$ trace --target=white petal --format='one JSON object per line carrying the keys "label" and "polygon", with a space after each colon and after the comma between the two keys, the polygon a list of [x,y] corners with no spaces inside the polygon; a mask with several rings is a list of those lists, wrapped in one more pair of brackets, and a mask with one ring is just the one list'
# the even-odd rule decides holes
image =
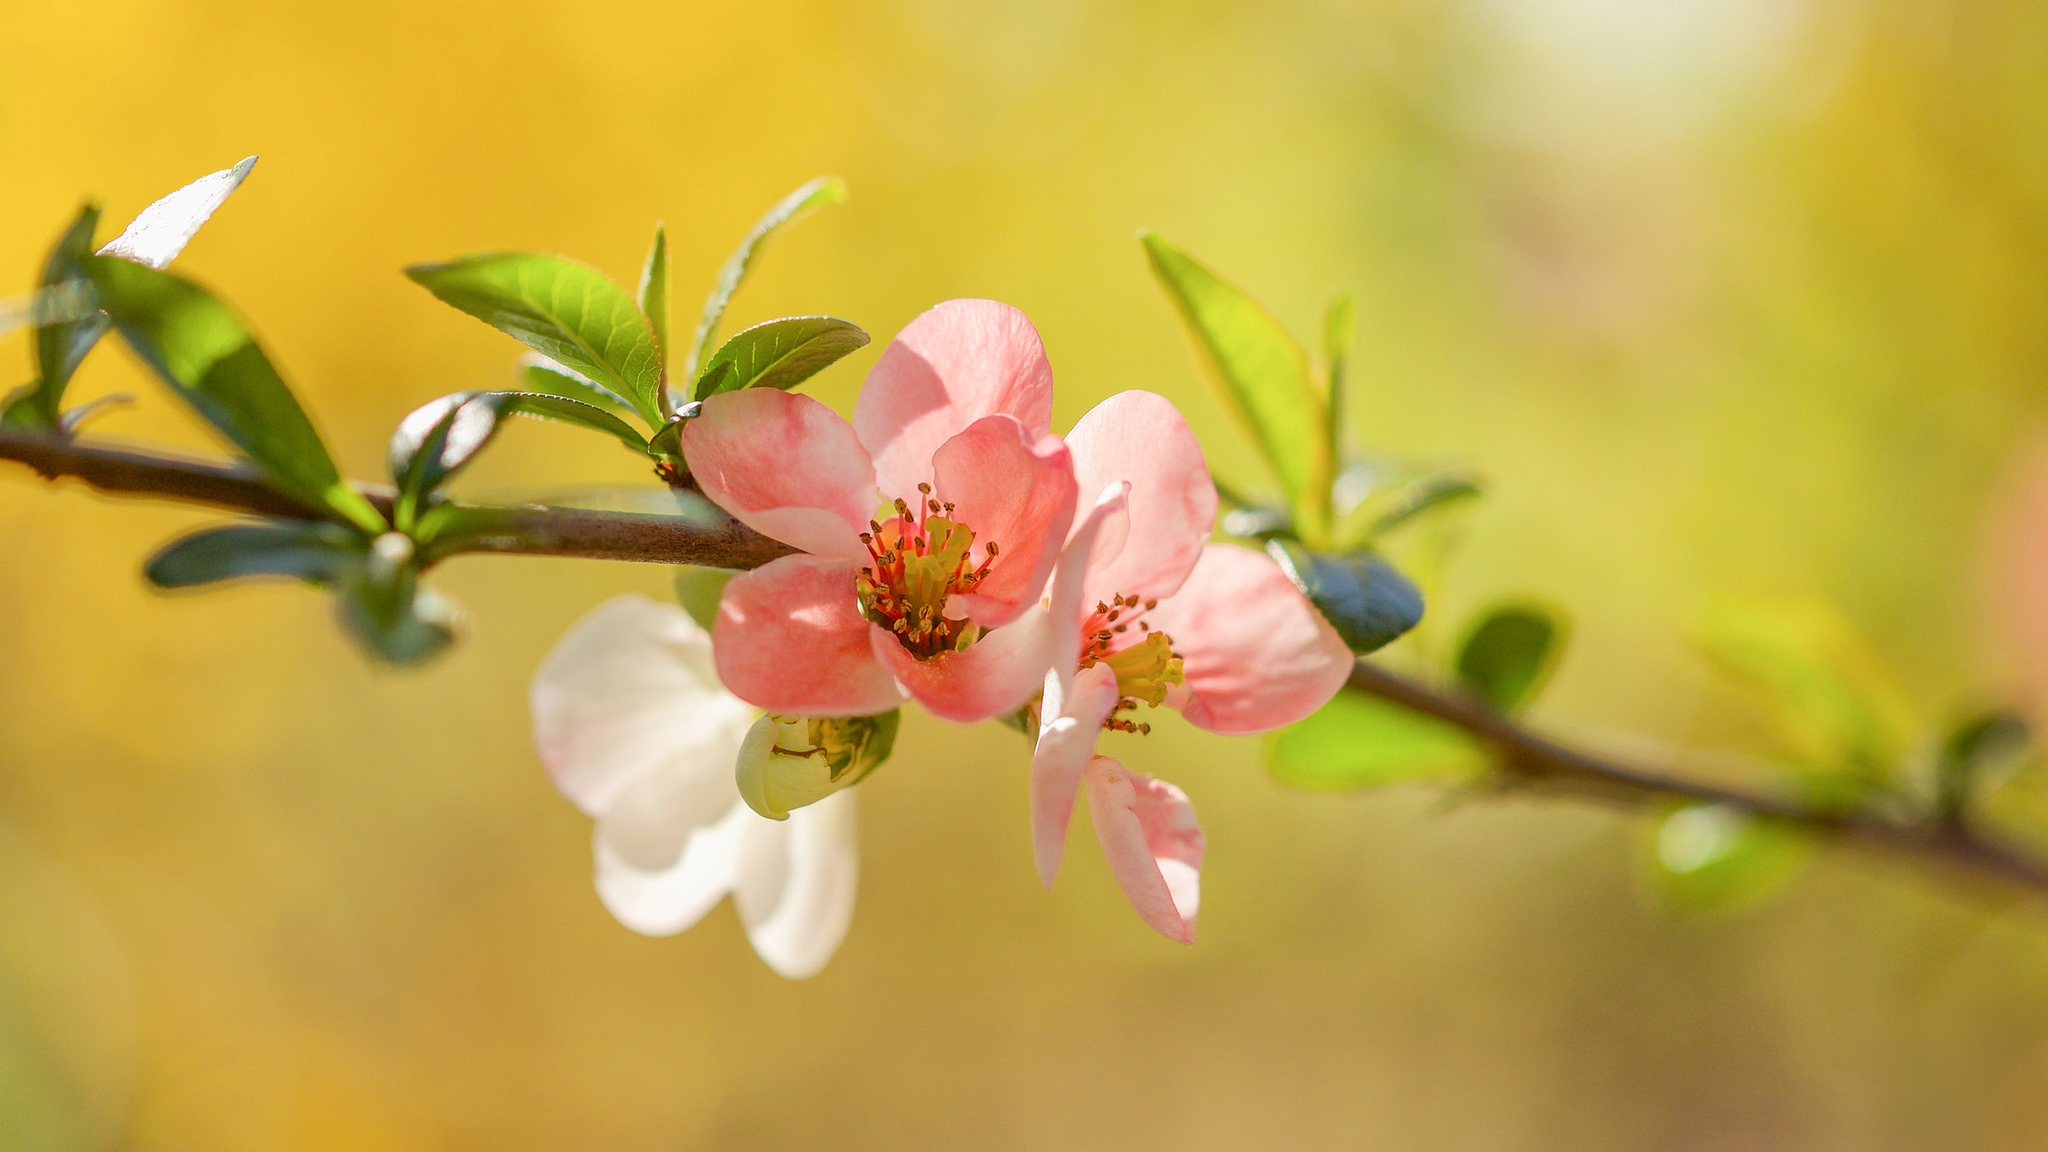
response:
{"label": "white petal", "polygon": [[709,636],[681,608],[629,594],[606,602],[569,630],[537,671],[530,693],[536,747],[559,791],[589,814],[599,817],[643,774],[660,766],[672,772],[718,772],[729,785],[739,741],[752,718],[752,710],[720,687],[713,669]]}
{"label": "white petal", "polygon": [[122,234],[99,250],[99,254],[122,257],[160,270],[168,266],[252,169],[257,157],[251,156],[229,169],[209,174],[147,206],[128,226]]}
{"label": "white petal", "polygon": [[598,819],[597,837],[624,863],[638,870],[653,872],[674,866],[692,835],[723,820],[739,796],[733,772],[744,731],[728,723],[712,739],[684,749],[644,771],[621,791]]}
{"label": "white petal", "polygon": [[741,835],[735,904],[755,950],[772,969],[790,979],[806,978],[821,970],[839,946],[850,925],[857,885],[857,859],[854,790],[847,789],[791,813],[788,821],[771,821],[749,813]]}
{"label": "white petal", "polygon": [[691,927],[735,886],[741,833],[746,822],[760,820],[741,804],[735,804],[718,823],[695,830],[674,865],[657,871],[636,868],[608,844],[601,826],[595,840],[596,884],[602,902],[622,924],[636,932],[652,936],[671,935]]}

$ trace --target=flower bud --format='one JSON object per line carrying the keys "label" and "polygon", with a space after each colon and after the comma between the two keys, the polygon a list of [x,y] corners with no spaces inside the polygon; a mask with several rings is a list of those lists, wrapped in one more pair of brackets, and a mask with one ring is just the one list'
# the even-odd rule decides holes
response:
{"label": "flower bud", "polygon": [[900,709],[874,716],[809,719],[764,715],[750,728],[739,753],[736,769],[737,788],[751,809],[769,819],[784,820],[792,809],[806,806],[865,778],[891,754],[900,716]]}

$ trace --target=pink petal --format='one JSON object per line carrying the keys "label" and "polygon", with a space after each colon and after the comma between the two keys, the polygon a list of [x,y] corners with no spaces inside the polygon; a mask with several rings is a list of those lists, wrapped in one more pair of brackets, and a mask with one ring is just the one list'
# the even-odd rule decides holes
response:
{"label": "pink petal", "polygon": [[808,552],[860,562],[868,555],[858,539],[878,506],[873,464],[848,423],[823,404],[809,396],[772,389],[751,389],[714,395],[704,402],[702,415],[686,423],[680,438],[686,463],[708,497],[749,527]]}
{"label": "pink petal", "polygon": [[1075,486],[1068,448],[1058,437],[1032,434],[1011,415],[995,415],[979,420],[941,446],[932,461],[938,499],[955,504],[952,518],[977,533],[970,561],[978,565],[992,541],[999,551],[986,579],[965,600],[968,615],[984,628],[1000,627],[1036,602],[1056,561],[1074,515]]}
{"label": "pink petal", "polygon": [[1194,725],[1215,732],[1237,734],[1265,731],[1302,720],[1330,699],[1346,681],[1355,659],[1335,632],[1267,555],[1231,545],[1209,544],[1182,589],[1146,615],[1153,628],[1167,633],[1184,661],[1185,695],[1176,705]]}
{"label": "pink petal", "polygon": [[872,368],[855,408],[853,425],[874,461],[882,492],[890,498],[911,498],[919,483],[933,481],[932,459],[941,445],[983,417],[996,414],[1013,415],[1035,437],[1047,434],[1050,425],[1052,373],[1037,331],[1020,311],[992,300],[945,301],[919,316],[899,333]]}
{"label": "pink petal", "polygon": [[1087,500],[1118,481],[1130,481],[1129,528],[1119,548],[1105,534],[1090,565],[1084,591],[1085,602],[1106,601],[1117,593],[1145,598],[1166,597],[1178,589],[1196,563],[1213,530],[1218,501],[1199,442],[1171,402],[1148,391],[1127,391],[1108,398],[1085,415],[1067,436],[1081,499]]}
{"label": "pink petal", "polygon": [[1061,863],[1068,827],[1081,777],[1092,756],[1103,722],[1115,707],[1119,697],[1114,673],[1107,665],[1096,664],[1075,675],[1071,692],[1063,691],[1057,677],[1048,675],[1044,687],[1043,716],[1031,767],[1031,817],[1035,863],[1043,884],[1050,888]]}
{"label": "pink petal", "polygon": [[1055,633],[1053,641],[1054,668],[1064,692],[1072,690],[1075,663],[1082,649],[1081,625],[1085,617],[1083,588],[1093,549],[1099,537],[1114,531],[1121,534],[1127,515],[1129,482],[1120,482],[1103,491],[1079,523],[1062,551],[1048,600],[1048,610]]}
{"label": "pink petal", "polygon": [[872,714],[897,706],[901,698],[887,669],[876,661],[867,637],[870,626],[857,609],[853,569],[843,561],[807,556],[787,556],[732,579],[726,586],[713,632],[713,652],[720,678],[735,696],[769,712],[801,716],[846,716]]}
{"label": "pink petal", "polygon": [[912,697],[937,717],[962,723],[973,723],[1013,713],[1039,691],[1052,661],[1053,625],[1043,610],[1033,609],[1008,625],[991,631],[964,651],[943,653],[928,660],[918,660],[907,651],[892,632],[870,624],[872,652]]}
{"label": "pink petal", "polygon": [[1148,925],[1172,939],[1191,944],[1199,899],[1199,871],[1206,844],[1191,804],[1179,787],[1127,770],[1112,758],[1096,756],[1091,762],[1086,773],[1091,816],[1111,870],[1132,905]]}

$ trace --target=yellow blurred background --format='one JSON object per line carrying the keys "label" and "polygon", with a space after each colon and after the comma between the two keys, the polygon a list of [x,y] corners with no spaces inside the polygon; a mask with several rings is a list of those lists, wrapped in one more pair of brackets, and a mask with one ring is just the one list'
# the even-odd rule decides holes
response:
{"label": "yellow blurred background", "polygon": [[[292,5],[8,0],[0,12],[0,295],[22,289],[83,194],[121,222],[155,196],[254,151],[263,162],[179,262],[250,317],[354,475],[379,479],[385,435],[414,404],[458,388],[504,386],[517,346],[403,280],[400,265],[501,246],[570,252],[630,282],[655,219],[668,220],[679,325],[754,215],[809,175],[843,174],[854,196],[773,242],[727,327],[798,310],[851,317],[879,339],[811,387],[844,412],[885,337],[935,300],[973,294],[1018,304],[1042,327],[1060,383],[1056,428],[1121,388],[1159,389],[1184,405],[1222,475],[1256,483],[1248,451],[1203,392],[1132,237],[1151,226],[1216,265],[1306,335],[1332,287],[1361,300],[1351,434],[1376,450],[1474,465],[1493,481],[1431,610],[1439,630],[1499,593],[1536,592],[1572,611],[1575,641],[1538,719],[1569,733],[1753,749],[1759,725],[1684,646],[1685,622],[1718,594],[1826,598],[1869,634],[1934,720],[2003,680],[1978,557],[2006,475],[2042,422],[2048,327],[2048,8],[2018,0],[1332,0],[1203,3],[941,0]],[[2018,1149],[2048,1146],[2048,928],[2038,910],[1964,897],[1885,862],[1831,854],[1784,895],[1743,913],[1678,917],[1644,895],[1640,822],[1575,805],[1287,792],[1262,775],[1256,742],[1199,736],[1175,720],[1117,752],[1189,791],[1210,834],[1200,942],[1186,949],[1153,936],[1126,907],[1085,835],[1053,894],[1038,890],[1028,856],[1024,745],[1010,732],[910,717],[895,759],[863,788],[861,896],[850,939],[821,977],[789,984],[757,962],[727,907],[675,939],[641,939],[612,922],[590,890],[589,821],[551,791],[527,742],[526,678],[569,623],[615,592],[665,593],[664,569],[516,558],[458,559],[436,575],[476,622],[455,654],[419,672],[366,667],[310,592],[273,585],[161,597],[137,573],[154,546],[208,516],[168,505],[107,502],[0,465],[0,1149],[84,1149]],[[464,481],[472,493],[646,483],[645,469],[598,436],[522,423]],[[105,435],[210,451],[209,439],[109,341],[73,393],[139,392]],[[0,349],[26,380],[26,339]]]}

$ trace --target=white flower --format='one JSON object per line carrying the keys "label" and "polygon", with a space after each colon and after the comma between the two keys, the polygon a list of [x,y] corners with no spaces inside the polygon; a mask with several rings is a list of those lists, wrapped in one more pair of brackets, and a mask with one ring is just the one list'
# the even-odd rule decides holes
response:
{"label": "white flower", "polygon": [[792,979],[812,976],[828,962],[850,925],[857,880],[854,801],[850,788],[792,812],[785,822],[762,818],[741,802],[735,780],[736,757],[757,712],[724,690],[714,672],[710,638],[682,609],[632,594],[607,601],[569,630],[537,671],[530,691],[536,747],[559,791],[595,819],[596,887],[605,906],[627,927],[647,935],[675,934],[693,925],[729,891],[754,949],[773,970]]}

